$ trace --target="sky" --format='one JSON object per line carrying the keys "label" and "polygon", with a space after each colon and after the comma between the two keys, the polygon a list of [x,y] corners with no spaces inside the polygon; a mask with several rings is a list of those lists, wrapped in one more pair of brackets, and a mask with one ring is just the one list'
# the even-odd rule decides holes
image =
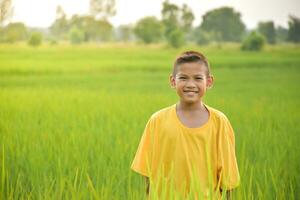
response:
{"label": "sky", "polygon": [[[248,28],[255,28],[258,22],[271,20],[274,21],[276,26],[288,27],[288,16],[292,15],[300,17],[300,0],[169,0],[169,2],[174,3],[180,6],[184,3],[191,7],[196,18],[193,25],[197,26],[201,23],[202,17],[207,11],[224,6],[228,6],[232,7],[242,15],[242,19]],[[61,5],[69,18],[74,14],[87,14],[89,9],[89,0],[12,0],[13,4],[14,14],[11,20],[13,22],[24,22],[27,26],[34,27],[49,27],[55,19],[56,9],[57,5]],[[122,24],[133,24],[144,16],[155,16],[160,19],[160,15],[162,7],[163,0],[116,0],[116,15],[109,20],[115,26]]]}

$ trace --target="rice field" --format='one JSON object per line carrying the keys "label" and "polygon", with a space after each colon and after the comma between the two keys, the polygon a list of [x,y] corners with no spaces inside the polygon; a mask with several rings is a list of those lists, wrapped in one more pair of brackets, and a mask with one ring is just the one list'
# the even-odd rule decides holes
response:
{"label": "rice field", "polygon": [[64,199],[139,200],[145,198],[144,178],[129,169],[146,122],[152,113],[177,101],[176,92],[168,85],[168,79],[175,56],[183,50],[192,49],[201,51],[208,57],[215,80],[214,87],[205,96],[205,103],[222,111],[228,116],[235,130],[237,158],[241,177],[241,185],[234,192],[235,199],[298,199],[300,195],[300,153],[299,140],[300,126],[299,122],[300,94],[300,45],[284,45],[268,47],[262,52],[241,52],[236,45],[209,46],[205,47],[190,46],[180,49],[172,49],[159,45],[148,46],[128,44],[117,44],[101,45],[89,44],[74,46],[67,45],[43,46],[34,49],[23,44],[7,45],[0,44],[0,199]]}

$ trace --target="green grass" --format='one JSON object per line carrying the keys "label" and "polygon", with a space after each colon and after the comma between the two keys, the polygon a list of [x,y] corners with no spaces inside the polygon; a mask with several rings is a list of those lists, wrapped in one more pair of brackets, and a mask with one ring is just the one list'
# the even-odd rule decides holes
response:
{"label": "green grass", "polygon": [[[56,46],[32,48],[21,44],[16,46],[8,45],[0,46],[0,189],[0,199],[135,199],[142,199],[144,195],[144,180],[129,169],[146,122],[152,113],[177,101],[177,96],[167,83],[173,60],[178,53],[186,48],[176,50],[158,46],[112,45],[106,46],[86,45],[76,46],[60,45]],[[238,199],[297,199],[300,195],[299,171],[300,167],[299,135],[300,129],[299,120],[300,50],[299,46],[282,46],[268,47],[262,52],[240,52],[236,46],[226,46],[218,47],[186,47],[202,51],[207,55],[212,65],[212,71],[215,77],[215,84],[204,99],[207,104],[223,111],[231,121],[236,133],[236,151],[241,177],[241,184],[234,194]]]}

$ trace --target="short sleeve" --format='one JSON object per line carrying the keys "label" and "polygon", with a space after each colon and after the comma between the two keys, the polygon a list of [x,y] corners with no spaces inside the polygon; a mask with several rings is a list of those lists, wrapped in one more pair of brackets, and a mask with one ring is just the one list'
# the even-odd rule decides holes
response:
{"label": "short sleeve", "polygon": [[149,171],[151,164],[151,140],[152,142],[151,138],[153,134],[153,123],[151,119],[152,118],[150,118],[146,125],[141,139],[139,144],[138,149],[135,156],[131,166],[131,169],[140,174],[149,177],[150,175]]}
{"label": "short sleeve", "polygon": [[224,121],[221,124],[219,136],[218,149],[218,177],[220,185],[220,187],[224,190],[230,190],[238,186],[240,182],[240,177],[236,158],[235,149],[235,144],[234,131],[228,119],[225,117]]}

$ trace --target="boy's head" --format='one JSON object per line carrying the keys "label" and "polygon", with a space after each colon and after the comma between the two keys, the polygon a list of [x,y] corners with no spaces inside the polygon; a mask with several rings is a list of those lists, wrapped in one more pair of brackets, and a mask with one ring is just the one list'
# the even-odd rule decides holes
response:
{"label": "boy's head", "polygon": [[198,62],[202,64],[206,67],[206,76],[209,76],[210,74],[209,64],[207,59],[202,53],[195,51],[186,51],[177,56],[177,57],[175,60],[173,67],[173,72],[172,74],[175,78],[177,71],[178,73],[178,66],[185,63],[189,63]]}
{"label": "boy's head", "polygon": [[213,77],[210,73],[209,64],[205,56],[199,52],[193,51],[186,51],[179,55],[176,59],[173,66],[173,71],[170,77],[170,81],[172,88],[175,88],[181,100],[187,103],[196,103],[200,101],[206,92],[206,90],[212,86],[213,82]]}

